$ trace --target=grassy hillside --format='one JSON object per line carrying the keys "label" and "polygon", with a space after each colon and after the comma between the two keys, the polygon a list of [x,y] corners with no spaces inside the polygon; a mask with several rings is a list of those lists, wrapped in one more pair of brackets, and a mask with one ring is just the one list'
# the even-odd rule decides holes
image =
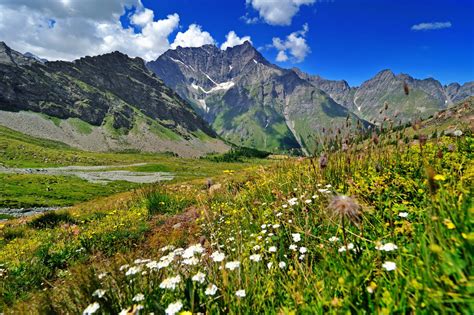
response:
{"label": "grassy hillside", "polygon": [[[255,164],[267,163],[263,160],[258,160],[247,158],[231,163],[215,163],[207,159],[184,159],[165,154],[129,153],[107,153],[85,152],[71,148],[62,143],[31,137],[4,127],[0,127],[0,167],[38,168],[64,166],[74,166],[115,165],[114,170],[121,170],[137,172],[172,172],[175,176],[174,182],[199,178],[205,178],[220,174],[225,170],[239,170]],[[67,206],[99,197],[129,190],[144,186],[145,185],[123,181],[116,181],[106,184],[92,183],[74,176],[57,176],[37,174],[0,174],[0,208],[6,207],[17,208],[39,206],[48,207]],[[147,165],[133,166],[124,166],[143,162]]]}
{"label": "grassy hillside", "polygon": [[[328,152],[322,159],[285,159],[277,165],[237,172],[227,171],[214,179],[215,185],[206,190],[203,179],[155,187],[86,204],[70,210],[26,220],[9,221],[1,226],[0,262],[3,266],[0,288],[3,312],[80,313],[86,309],[96,309],[97,313],[118,313],[125,309],[134,314],[140,309],[157,313],[174,310],[191,312],[256,314],[335,313],[472,313],[472,249],[474,238],[472,214],[474,140],[469,129],[462,129],[463,136],[446,136],[420,141],[403,131],[380,135],[361,147],[354,145],[342,151]],[[416,129],[416,138],[420,138],[420,129]]]}

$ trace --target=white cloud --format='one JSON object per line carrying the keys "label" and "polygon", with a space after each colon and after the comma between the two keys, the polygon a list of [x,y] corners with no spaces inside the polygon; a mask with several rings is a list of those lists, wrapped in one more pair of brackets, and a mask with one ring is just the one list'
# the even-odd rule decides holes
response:
{"label": "white cloud", "polygon": [[182,47],[199,47],[206,44],[216,44],[209,32],[202,31],[201,25],[191,24],[186,32],[179,32],[176,36],[175,41],[171,44],[171,48],[175,49],[179,46]]}
{"label": "white cloud", "polygon": [[435,30],[449,28],[452,26],[451,22],[447,21],[449,22],[442,22],[422,23],[411,26],[411,30],[418,31]]}
{"label": "white cloud", "polygon": [[276,61],[280,62],[284,62],[289,60],[288,53],[292,56],[292,61],[297,63],[298,62],[302,62],[311,51],[311,50],[306,41],[305,36],[309,29],[308,24],[304,24],[302,30],[294,32],[289,35],[283,40],[277,37],[273,38],[273,47],[277,49],[278,53]]}
{"label": "white cloud", "polygon": [[247,13],[239,19],[243,20],[246,24],[256,24],[259,20],[259,18],[257,17],[253,17],[249,16],[249,14]]}
{"label": "white cloud", "polygon": [[243,44],[246,41],[250,41],[248,42],[252,43],[251,38],[250,36],[244,36],[241,38],[234,32],[236,31],[230,31],[226,36],[226,41],[220,46],[221,50],[225,50],[230,47],[234,47],[234,46]]}
{"label": "white cloud", "polygon": [[277,62],[285,62],[289,59],[286,53],[284,53],[286,52],[282,50],[278,52],[276,59]]}
{"label": "white cloud", "polygon": [[135,13],[131,18],[131,22],[136,25],[141,26],[145,26],[150,23],[153,22],[154,14],[152,10],[146,8],[140,12]]}
{"label": "white cloud", "polygon": [[[317,0],[246,0],[247,5],[251,5],[254,9],[258,11],[261,18],[267,23],[271,25],[291,25],[292,19],[298,12],[301,5],[309,5],[314,4]],[[247,18],[248,21],[254,22],[254,20]]]}
{"label": "white cloud", "polygon": [[[171,14],[162,19],[154,21],[155,17],[153,12],[143,6],[140,0],[103,0],[99,2],[95,0],[70,1],[66,0],[0,0],[0,29],[1,39],[14,49],[23,52],[28,51],[50,60],[72,60],[87,55],[96,55],[119,50],[133,57],[138,56],[148,60],[155,59],[170,47],[168,37],[178,28],[180,19],[178,14]],[[119,17],[125,13],[124,7],[136,7],[135,11],[130,17],[130,23],[138,26],[140,31],[136,34],[132,28],[123,29]]]}

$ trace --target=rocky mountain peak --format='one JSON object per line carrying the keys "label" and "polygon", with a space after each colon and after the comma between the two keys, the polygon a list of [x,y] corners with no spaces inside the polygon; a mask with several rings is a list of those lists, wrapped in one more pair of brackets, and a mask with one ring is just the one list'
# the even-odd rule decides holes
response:
{"label": "rocky mountain peak", "polygon": [[2,42],[0,42],[0,64],[4,64],[15,65],[19,66],[22,65],[26,65],[30,64],[36,60],[34,60],[26,57],[20,53],[10,48],[6,43]]}

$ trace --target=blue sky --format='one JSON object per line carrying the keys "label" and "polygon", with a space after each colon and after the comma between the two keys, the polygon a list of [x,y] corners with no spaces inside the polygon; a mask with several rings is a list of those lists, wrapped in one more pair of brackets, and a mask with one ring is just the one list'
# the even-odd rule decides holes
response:
{"label": "blue sky", "polygon": [[208,43],[215,44],[224,49],[250,39],[267,59],[283,67],[298,67],[311,74],[318,74],[329,79],[346,79],[352,86],[359,85],[383,69],[390,68],[396,73],[407,73],[417,78],[433,77],[445,84],[455,81],[461,83],[474,80],[474,0],[267,0],[0,0],[0,40],[21,52],[30,52],[50,60],[72,60],[88,55],[97,55],[119,50],[133,57],[137,56],[147,60],[154,60],[168,49],[179,46],[195,47]]}
{"label": "blue sky", "polygon": [[[401,72],[408,73],[418,78],[435,77],[443,83],[473,81],[474,77],[474,0],[438,0],[428,1],[400,0],[396,1],[382,0],[363,0],[359,1],[347,0],[320,1],[310,5],[301,6],[289,25],[270,25],[261,20],[254,24],[247,24],[240,18],[246,14],[250,17],[258,17],[259,13],[242,0],[230,1],[200,0],[143,0],[144,7],[151,8],[159,18],[175,11],[180,14],[180,25],[198,24],[212,35],[219,43],[223,42],[228,31],[233,29],[239,36],[250,35],[255,47],[264,47],[272,43],[273,36],[283,38],[292,32],[300,30],[306,22],[309,29],[306,35],[306,40],[311,51],[301,63],[275,62],[277,49],[263,49],[261,53],[271,61],[285,67],[297,66],[307,72],[332,79],[345,79],[352,85],[358,85],[382,69],[389,68],[397,73]],[[451,22],[451,27],[442,29],[418,31],[410,30],[413,25],[434,22]]]}

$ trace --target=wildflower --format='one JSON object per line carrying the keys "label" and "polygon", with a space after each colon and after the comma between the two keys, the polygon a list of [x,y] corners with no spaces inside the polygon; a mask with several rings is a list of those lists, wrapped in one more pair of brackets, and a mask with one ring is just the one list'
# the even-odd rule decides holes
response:
{"label": "wildflower", "polygon": [[171,245],[167,245],[167,246],[161,248],[160,250],[163,252],[171,250],[174,250],[175,248],[175,247]]}
{"label": "wildflower", "polygon": [[286,263],[282,261],[280,263],[279,261],[279,266],[282,270],[283,269],[286,267]]}
{"label": "wildflower", "polygon": [[288,206],[289,205],[285,204],[281,206],[284,208],[287,208]]}
{"label": "wildflower", "polygon": [[192,277],[192,281],[194,281],[202,284],[203,282],[204,284],[205,278],[205,274],[201,272],[199,272]]}
{"label": "wildflower", "polygon": [[303,254],[307,252],[307,248],[305,247],[300,247],[299,251],[302,255]]}
{"label": "wildflower", "polygon": [[102,289],[98,289],[94,291],[92,295],[93,296],[97,296],[95,297],[101,298],[105,295],[106,291]]}
{"label": "wildflower", "polygon": [[383,268],[388,271],[392,271],[396,269],[396,264],[395,262],[387,261],[382,264],[382,266]]}
{"label": "wildflower", "polygon": [[319,164],[321,169],[325,169],[327,167],[328,161],[328,157],[326,153],[323,153],[320,158],[319,160]]}
{"label": "wildflower", "polygon": [[83,315],[88,315],[93,314],[99,310],[100,306],[100,305],[98,302],[94,302],[86,307],[83,312]]}
{"label": "wildflower", "polygon": [[147,263],[151,261],[150,259],[137,259],[133,262],[136,264],[142,264]]}
{"label": "wildflower", "polygon": [[137,266],[132,266],[134,267],[130,267],[125,274],[127,276],[131,276],[136,274],[140,272],[141,271],[141,267]]}
{"label": "wildflower", "polygon": [[406,95],[408,96],[410,91],[409,87],[406,81],[405,83],[404,81],[403,86],[403,87],[405,95]]}
{"label": "wildflower", "polygon": [[179,300],[177,301],[169,304],[165,311],[166,315],[173,315],[177,313],[182,309],[183,305],[181,301]]}
{"label": "wildflower", "polygon": [[261,255],[257,254],[254,254],[249,257],[249,258],[251,261],[258,262],[261,260]]}
{"label": "wildflower", "polygon": [[366,288],[368,293],[372,294],[375,290],[377,286],[378,285],[374,282],[371,282],[369,286]]}
{"label": "wildflower", "polygon": [[184,259],[182,262],[183,264],[188,265],[197,265],[199,263],[199,259],[195,257],[191,257],[191,258]]}
{"label": "wildflower", "polygon": [[383,245],[379,245],[375,247],[377,250],[386,251],[392,251],[398,249],[397,245],[396,245],[392,243],[387,243]]}
{"label": "wildflower", "polygon": [[222,262],[225,258],[225,254],[221,252],[214,252],[211,254],[211,258],[212,258],[214,262]]}
{"label": "wildflower", "polygon": [[299,260],[303,260],[305,257],[305,255],[303,254],[299,256]]}
{"label": "wildflower", "polygon": [[307,204],[309,204],[313,201],[310,199],[309,199],[305,200],[306,205]]}
{"label": "wildflower", "polygon": [[301,235],[298,233],[292,233],[293,242],[297,243],[297,242],[301,241]]}
{"label": "wildflower", "polygon": [[290,206],[293,206],[298,204],[298,200],[297,202],[298,199],[294,197],[294,198],[289,199],[288,202]]}
{"label": "wildflower", "polygon": [[345,252],[346,250],[350,250],[354,249],[354,245],[353,243],[349,243],[349,244],[346,245],[348,246],[343,246],[338,249],[339,252]]}
{"label": "wildflower", "polygon": [[445,181],[446,179],[446,177],[444,175],[438,174],[434,176],[434,180],[439,181]]}
{"label": "wildflower", "polygon": [[262,248],[258,245],[255,245],[253,248],[254,251],[257,251],[261,249]]}
{"label": "wildflower", "polygon": [[140,294],[135,295],[132,299],[133,302],[139,302],[145,300],[145,298],[144,294],[138,293]]}
{"label": "wildflower", "polygon": [[238,261],[230,261],[232,262],[228,262],[225,264],[225,268],[230,270],[234,270],[239,268],[240,266],[240,262]]}
{"label": "wildflower", "polygon": [[336,242],[340,239],[338,237],[334,236],[328,239],[330,242]]}
{"label": "wildflower", "polygon": [[460,130],[455,130],[453,133],[454,136],[459,137],[463,135],[463,132]]}
{"label": "wildflower", "polygon": [[272,229],[276,229],[280,227],[280,224],[274,224],[272,227],[274,228]]}
{"label": "wildflower", "polygon": [[294,244],[291,244],[289,247],[290,250],[295,251],[298,249],[298,246]]}
{"label": "wildflower", "polygon": [[267,268],[270,269],[272,268],[273,264],[274,263],[270,262],[268,263],[267,264]]}
{"label": "wildflower", "polygon": [[173,277],[166,278],[166,279],[162,281],[159,287],[162,289],[168,289],[173,290],[175,289],[177,284],[181,282],[181,278],[178,274],[177,276]]}
{"label": "wildflower", "polygon": [[404,218],[408,217],[408,213],[406,212],[401,212],[397,215],[400,217]]}
{"label": "wildflower", "polygon": [[280,212],[276,214],[276,217],[281,217],[283,215],[282,212]]}
{"label": "wildflower", "polygon": [[451,230],[456,228],[456,227],[451,220],[447,219],[445,219],[444,218],[443,223],[447,228]]}
{"label": "wildflower", "polygon": [[189,258],[193,257],[195,253],[200,253],[204,252],[204,249],[201,244],[190,245],[186,250],[185,249],[182,255],[183,258]]}
{"label": "wildflower", "polygon": [[350,197],[342,195],[343,196],[335,196],[331,201],[328,207],[332,215],[338,217],[343,220],[343,224],[345,219],[347,219],[353,223],[358,224],[361,218],[361,208],[359,204],[355,200]]}
{"label": "wildflower", "polygon": [[123,265],[118,269],[121,271],[125,270],[125,269],[129,268],[129,265],[127,264]]}
{"label": "wildflower", "polygon": [[218,289],[216,285],[212,284],[211,284],[206,288],[205,293],[205,294],[211,296],[215,295]]}
{"label": "wildflower", "polygon": [[274,246],[272,246],[269,248],[269,252],[273,253],[277,251],[277,248]]}
{"label": "wildflower", "polygon": [[261,227],[261,229],[266,229],[267,225],[266,224],[262,224]]}
{"label": "wildflower", "polygon": [[105,272],[101,273],[97,276],[99,280],[100,280],[107,276],[107,274],[108,273]]}

